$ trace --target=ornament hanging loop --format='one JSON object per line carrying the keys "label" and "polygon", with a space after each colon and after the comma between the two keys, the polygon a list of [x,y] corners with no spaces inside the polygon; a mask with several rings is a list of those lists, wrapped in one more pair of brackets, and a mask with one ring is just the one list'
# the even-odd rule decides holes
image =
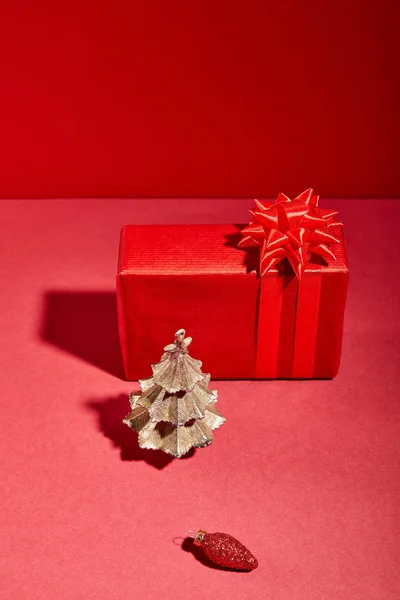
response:
{"label": "ornament hanging loop", "polygon": [[184,339],[186,333],[185,329],[179,329],[175,334],[175,342],[178,344],[180,344]]}

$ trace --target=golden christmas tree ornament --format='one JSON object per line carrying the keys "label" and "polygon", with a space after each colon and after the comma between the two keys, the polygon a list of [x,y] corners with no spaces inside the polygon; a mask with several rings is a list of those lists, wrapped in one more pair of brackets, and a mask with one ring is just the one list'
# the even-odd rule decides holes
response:
{"label": "golden christmas tree ornament", "polygon": [[131,412],[122,420],[126,425],[139,432],[139,445],[146,449],[159,449],[178,458],[182,457],[192,448],[199,448],[207,446],[213,441],[213,430],[221,426],[225,420],[215,407],[218,394],[216,390],[209,389],[210,375],[201,372],[202,362],[189,356],[188,347],[193,339],[189,337],[185,338],[185,329],[176,331],[174,343],[164,347],[164,352],[159,363],[152,365],[153,376],[139,381],[142,392],[132,392],[129,397]]}

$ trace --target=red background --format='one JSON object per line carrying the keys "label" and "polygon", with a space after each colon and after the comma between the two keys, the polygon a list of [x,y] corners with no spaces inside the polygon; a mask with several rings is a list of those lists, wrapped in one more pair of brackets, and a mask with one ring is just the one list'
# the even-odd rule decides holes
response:
{"label": "red background", "polygon": [[[337,209],[345,224],[351,273],[345,323],[342,364],[338,376],[331,381],[212,381],[219,393],[218,408],[228,421],[215,432],[215,442],[185,459],[171,460],[166,454],[139,449],[136,434],[121,423],[129,408],[128,393],[138,389],[137,383],[122,381],[115,304],[115,276],[119,234],[122,224],[243,222],[253,201],[243,200],[97,200],[2,200],[4,224],[0,238],[0,270],[7,289],[0,296],[0,410],[1,424],[0,447],[0,600],[399,600],[400,499],[400,404],[399,400],[400,328],[400,279],[394,276],[394,260],[400,253],[400,202],[393,200],[336,200],[323,206]],[[260,567],[250,574],[214,570],[181,536],[196,527],[233,534],[256,555]],[[198,336],[193,336],[191,355],[200,360]],[[365,241],[374,240],[373,253]],[[150,364],[141,377],[151,375]]]}
{"label": "red background", "polygon": [[275,196],[280,189],[292,195],[312,185],[321,195],[368,196],[400,196],[400,185],[396,170],[399,130],[396,112],[400,101],[397,69],[399,44],[395,29],[399,18],[398,2],[371,0],[242,1],[228,0],[177,1],[145,0],[29,2],[18,1],[2,3],[0,18],[1,91],[0,102],[1,153],[0,158],[0,197],[171,196]]}

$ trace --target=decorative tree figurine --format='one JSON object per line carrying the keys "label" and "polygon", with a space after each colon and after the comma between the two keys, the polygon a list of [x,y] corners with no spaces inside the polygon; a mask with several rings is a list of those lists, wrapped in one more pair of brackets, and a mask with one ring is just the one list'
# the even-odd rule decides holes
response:
{"label": "decorative tree figurine", "polygon": [[188,347],[193,339],[189,337],[185,338],[185,329],[180,329],[175,335],[175,343],[166,346],[160,362],[152,365],[153,377],[139,381],[142,392],[132,392],[129,397],[131,412],[122,420],[125,424],[139,432],[139,446],[148,449],[160,449],[178,458],[182,457],[193,447],[198,448],[208,446],[213,440],[213,430],[221,426],[225,420],[215,407],[218,391],[209,389],[210,375],[201,372],[202,362],[191,358],[188,352]]}

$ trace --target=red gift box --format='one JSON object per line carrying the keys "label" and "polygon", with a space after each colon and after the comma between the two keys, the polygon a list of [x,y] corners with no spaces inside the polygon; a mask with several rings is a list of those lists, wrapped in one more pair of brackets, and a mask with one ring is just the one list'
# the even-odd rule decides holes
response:
{"label": "red gift box", "polygon": [[[348,269],[342,225],[329,217],[329,234],[335,241],[329,243],[329,253],[322,248],[323,260],[314,253],[304,263],[296,276],[294,258],[284,260],[277,249],[276,234],[272,246],[272,256],[265,239],[262,254],[269,262],[267,271],[260,277],[258,248],[239,249],[240,232],[235,225],[172,225],[126,226],[122,229],[117,280],[117,294],[120,337],[126,377],[135,380],[149,375],[151,364],[159,361],[164,346],[172,341],[176,331],[182,327],[193,338],[192,356],[203,361],[203,371],[210,372],[213,378],[333,378],[339,369],[344,313],[348,281]],[[249,227],[254,227],[250,245],[260,246],[253,220]],[[248,227],[243,232],[249,240]],[[319,238],[313,232],[311,240]]]}

